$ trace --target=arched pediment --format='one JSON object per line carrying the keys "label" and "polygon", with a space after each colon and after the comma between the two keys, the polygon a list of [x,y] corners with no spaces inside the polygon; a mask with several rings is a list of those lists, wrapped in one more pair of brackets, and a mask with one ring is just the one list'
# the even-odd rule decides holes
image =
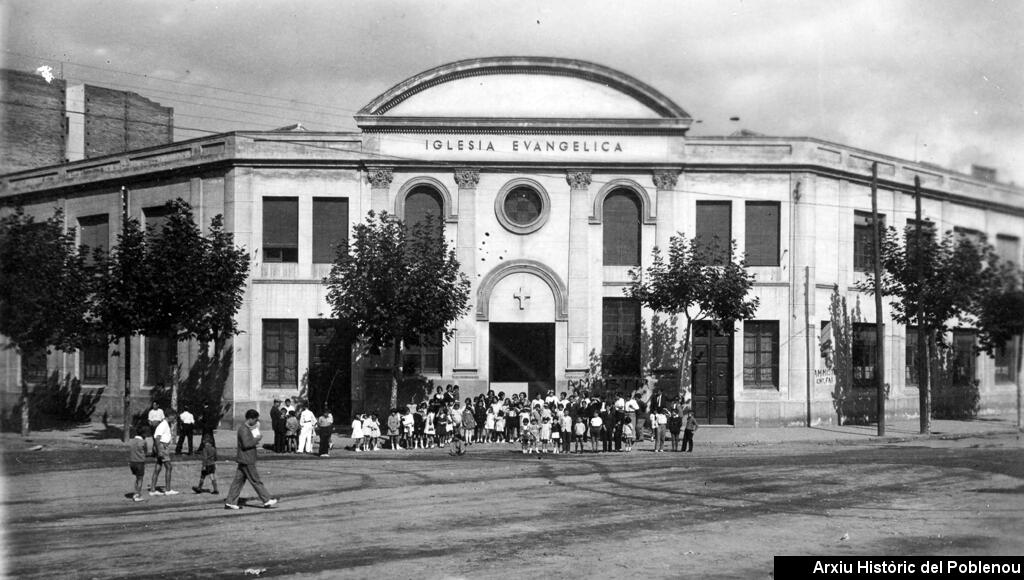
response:
{"label": "arched pediment", "polygon": [[551,291],[555,304],[555,321],[568,321],[568,310],[567,287],[560,277],[549,267],[538,261],[526,259],[516,259],[505,263],[491,270],[482,280],[477,291],[477,306],[476,319],[482,321],[488,321],[491,295],[496,285],[504,278],[512,274],[521,273],[526,273],[534,275],[541,279]]}
{"label": "arched pediment", "polygon": [[588,221],[593,224],[599,224],[603,222],[604,202],[611,193],[618,190],[623,190],[635,194],[640,203],[642,223],[647,225],[654,224],[656,220],[653,203],[646,189],[638,183],[629,179],[616,179],[609,182],[599,191],[594,200],[593,212]]}
{"label": "arched pediment", "polygon": [[609,122],[614,119],[626,128],[640,126],[652,129],[685,130],[692,120],[684,110],[663,94],[635,78],[610,68],[580,60],[540,57],[493,57],[459,61],[434,68],[399,83],[370,102],[356,116],[357,124],[364,129],[383,128],[393,125],[410,126],[414,118],[422,125],[445,124],[453,119],[480,120],[511,119],[528,120],[555,119],[576,126],[583,120]]}

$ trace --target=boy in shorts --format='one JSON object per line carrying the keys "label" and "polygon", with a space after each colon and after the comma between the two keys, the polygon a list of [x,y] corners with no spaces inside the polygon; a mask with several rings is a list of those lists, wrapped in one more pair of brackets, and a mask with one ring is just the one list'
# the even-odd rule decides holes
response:
{"label": "boy in shorts", "polygon": [[209,476],[211,481],[212,487],[211,493],[215,495],[219,494],[216,476],[216,471],[217,451],[214,437],[212,433],[207,433],[203,437],[199,450],[202,461],[202,466],[199,483],[191,489],[198,494],[206,491],[203,486],[206,477]]}
{"label": "boy in shorts", "polygon": [[145,465],[146,457],[151,453],[152,443],[150,437],[150,427],[147,425],[142,425],[138,430],[133,438],[129,442],[129,464],[131,472],[135,478],[135,485],[132,500],[136,502],[144,501],[141,495],[145,473]]}
{"label": "boy in shorts", "polygon": [[[149,492],[150,495],[175,495],[179,492],[171,488],[172,468],[170,448],[172,437],[170,426],[175,419],[175,414],[169,411],[165,417],[158,425],[154,433],[154,438],[157,461]],[[156,486],[162,469],[166,469],[165,481],[166,485],[162,490]]]}

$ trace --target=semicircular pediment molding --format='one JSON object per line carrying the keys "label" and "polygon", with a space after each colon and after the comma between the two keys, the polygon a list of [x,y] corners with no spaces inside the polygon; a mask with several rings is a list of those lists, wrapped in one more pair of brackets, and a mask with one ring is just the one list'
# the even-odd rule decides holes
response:
{"label": "semicircular pediment molding", "polygon": [[541,262],[529,259],[516,259],[497,266],[485,275],[477,290],[477,306],[476,319],[480,321],[488,321],[491,295],[498,282],[510,275],[520,273],[525,273],[534,275],[541,279],[551,290],[555,303],[555,321],[568,321],[568,307],[567,288],[561,277],[549,267]]}

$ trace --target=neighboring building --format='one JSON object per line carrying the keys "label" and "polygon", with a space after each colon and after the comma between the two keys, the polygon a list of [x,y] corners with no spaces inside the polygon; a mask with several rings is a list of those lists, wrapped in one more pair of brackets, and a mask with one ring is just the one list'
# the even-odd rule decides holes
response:
{"label": "neighboring building", "polygon": [[62,79],[52,79],[49,83],[41,75],[7,69],[0,69],[0,161],[0,174],[124,152],[173,142],[173,109],[158,104],[135,93],[83,84],[69,85]]}
{"label": "neighboring building", "polygon": [[[736,239],[756,277],[757,316],[729,335],[698,326],[692,400],[701,422],[743,425],[797,424],[834,421],[833,384],[818,354],[834,287],[859,311],[854,328],[854,375],[860,382],[870,378],[874,318],[871,298],[854,289],[867,268],[870,166],[879,163],[879,208],[887,224],[902,226],[914,217],[913,180],[921,177],[925,215],[943,231],[957,227],[987,236],[1004,256],[1021,264],[1024,229],[1024,190],[965,175],[819,140],[740,134],[728,137],[687,137],[692,117],[658,91],[618,71],[580,61],[549,58],[487,58],[451,63],[409,78],[378,97],[356,115],[359,133],[234,132],[0,177],[0,205],[22,204],[38,216],[49,215],[56,200],[83,238],[113,244],[120,222],[119,187],[130,188],[132,215],[157,220],[150,210],[177,196],[189,201],[204,224],[218,213],[254,258],[223,396],[235,413],[298,393],[303,380],[328,363],[344,408],[362,409],[372,401],[387,361],[360,356],[332,331],[324,284],[333,249],[370,210],[386,210],[412,222],[431,212],[444,220],[446,237],[472,283],[471,312],[456,323],[455,337],[442,348],[422,339],[405,361],[440,384],[458,383],[464,397],[488,390],[565,389],[598,355],[627,373],[641,368],[672,393],[679,370],[670,357],[657,356],[667,323],[623,296],[630,268],[649,265],[652,250],[677,233]],[[102,347],[94,352],[49,355],[48,368],[83,378],[86,387],[108,385],[98,411],[118,416],[124,364]],[[900,416],[917,414],[917,390],[907,365],[914,334],[891,322],[885,305],[886,380],[891,386],[888,413]],[[983,412],[1012,407],[1015,391],[1007,364],[964,350],[957,365],[962,375],[979,380]],[[139,404],[144,404],[175,349],[154,339],[137,338],[131,373]],[[0,385],[9,411],[24,377],[39,375],[12,350],[0,350]],[[176,354],[187,371],[196,350],[179,346]],[[973,337],[967,328],[952,337],[959,344],[971,344]]]}

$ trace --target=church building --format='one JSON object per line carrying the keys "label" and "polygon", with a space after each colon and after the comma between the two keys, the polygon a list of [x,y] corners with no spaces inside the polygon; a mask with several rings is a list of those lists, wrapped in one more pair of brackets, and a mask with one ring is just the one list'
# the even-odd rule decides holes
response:
{"label": "church building", "polygon": [[[649,266],[654,247],[666,247],[672,235],[736,241],[755,279],[753,293],[761,301],[755,317],[726,334],[701,323],[694,330],[691,402],[700,423],[745,426],[836,422],[835,381],[821,354],[828,342],[831,299],[837,291],[852,309],[853,376],[867,398],[873,389],[875,322],[873,298],[855,288],[871,265],[871,167],[877,163],[879,211],[885,224],[901,229],[914,218],[913,180],[922,182],[924,216],[946,229],[987,240],[1008,260],[1023,262],[1024,190],[987,179],[808,137],[773,137],[747,133],[718,137],[689,136],[692,115],[652,86],[605,66],[562,58],[501,57],[454,61],[400,82],[356,113],[357,132],[235,131],[0,176],[0,212],[18,205],[44,219],[58,206],[85,244],[107,248],[115,245],[121,221],[121,187],[128,188],[130,213],[151,225],[160,223],[163,203],[179,197],[189,202],[204,225],[218,213],[253,260],[222,395],[235,417],[325,381],[337,414],[374,409],[387,382],[388,357],[366,357],[332,319],[324,282],[336,247],[370,211],[387,211],[412,224],[430,213],[444,221],[444,234],[471,282],[470,311],[455,323],[454,337],[444,345],[423,336],[408,348],[404,363],[436,384],[458,384],[462,398],[488,391],[564,391],[598,361],[675,395],[681,370],[668,344],[677,328],[669,318],[646,310],[624,294],[631,269]],[[85,392],[101,392],[95,415],[119,416],[124,372],[132,373],[134,409],[147,405],[154,387],[167,381],[167,361],[177,360],[187,376],[197,346],[136,337],[131,369],[106,345],[34,358],[0,349],[0,388],[5,415],[16,405],[23,381],[34,384],[54,372],[79,379]],[[952,335],[964,381],[977,383],[981,413],[1014,409],[1016,393],[1009,350],[994,358],[973,352],[974,330],[962,327]],[[892,322],[888,300],[883,318],[890,416],[916,416],[915,331]],[[623,377],[624,390],[639,386]]]}

